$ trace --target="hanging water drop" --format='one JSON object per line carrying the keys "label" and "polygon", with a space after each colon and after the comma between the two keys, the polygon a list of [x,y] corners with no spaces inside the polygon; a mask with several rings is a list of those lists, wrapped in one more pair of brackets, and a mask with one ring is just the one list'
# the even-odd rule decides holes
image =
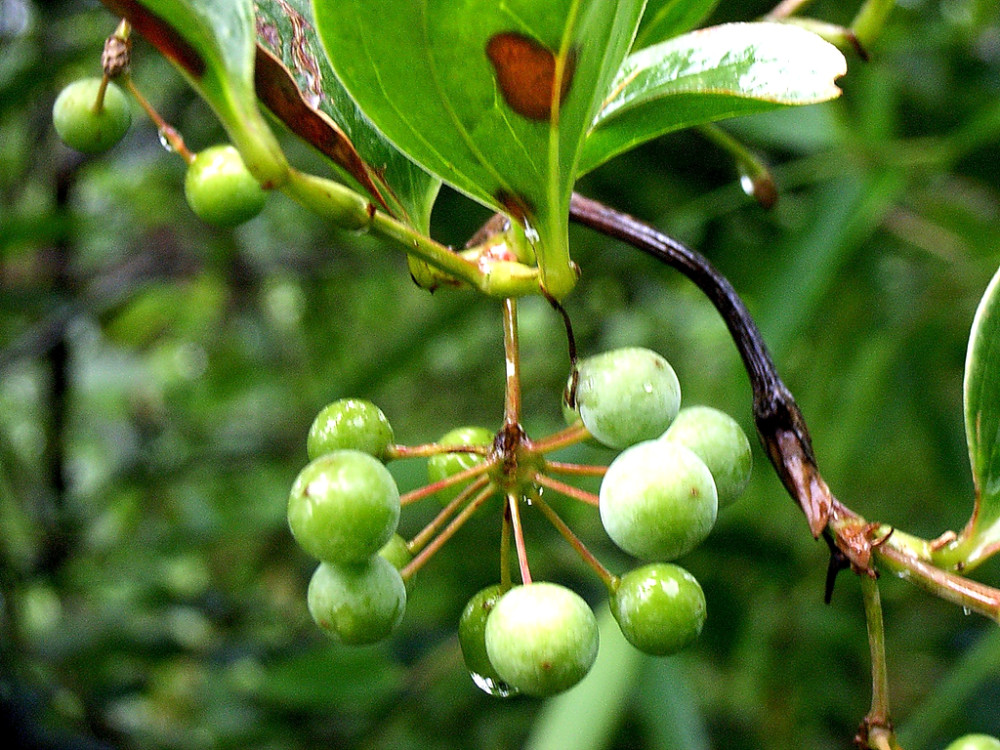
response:
{"label": "hanging water drop", "polygon": [[469,672],[470,675],[475,685],[490,696],[500,698],[506,698],[513,697],[519,694],[518,690],[500,679],[495,680],[489,677],[484,676],[474,672]]}
{"label": "hanging water drop", "polygon": [[165,131],[161,129],[158,132],[158,138],[161,145],[168,153],[174,153],[175,149],[169,137]]}

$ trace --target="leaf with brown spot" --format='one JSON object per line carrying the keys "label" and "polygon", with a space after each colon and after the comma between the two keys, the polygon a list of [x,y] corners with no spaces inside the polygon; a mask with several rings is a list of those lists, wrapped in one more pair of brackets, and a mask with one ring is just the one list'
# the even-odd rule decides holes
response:
{"label": "leaf with brown spot", "polygon": [[314,0],[315,22],[333,69],[350,94],[381,131],[420,165],[494,210],[505,211],[499,196],[515,196],[525,216],[515,216],[532,230],[543,285],[554,298],[563,298],[577,280],[568,252],[568,210],[583,139],[634,36],[644,0],[504,0],[463,0],[462,4],[446,0]]}

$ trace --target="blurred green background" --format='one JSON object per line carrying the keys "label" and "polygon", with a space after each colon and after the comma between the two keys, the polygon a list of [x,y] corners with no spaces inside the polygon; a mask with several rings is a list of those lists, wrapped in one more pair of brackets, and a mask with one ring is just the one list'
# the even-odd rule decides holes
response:
{"label": "blurred green background", "polygon": [[[183,162],[160,147],[154,127],[138,112],[128,138],[106,156],[84,159],[58,143],[49,120],[54,94],[75,77],[98,74],[101,45],[116,23],[96,0],[0,0],[0,694],[3,736],[21,748],[573,748],[727,748],[846,748],[869,705],[871,678],[858,582],[842,574],[830,606],[822,604],[827,548],[814,540],[758,448],[751,491],[722,517],[706,544],[682,560],[705,588],[710,616],[698,645],[671,660],[640,657],[607,628],[595,675],[556,701],[493,700],[476,689],[463,669],[454,628],[465,600],[497,577],[496,518],[475,519],[419,574],[402,627],[387,644],[350,650],[323,637],[305,611],[305,589],[313,564],[293,542],[284,517],[288,487],[305,461],[305,433],[315,413],[332,398],[359,395],[380,404],[404,444],[430,441],[461,423],[498,427],[504,394],[499,305],[466,292],[423,293],[410,282],[401,254],[374,238],[337,233],[278,194],[257,219],[233,231],[217,231],[195,220],[182,196]],[[994,0],[901,0],[866,64],[853,55],[841,100],[725,124],[773,165],[782,198],[766,213],[740,192],[731,159],[697,133],[673,134],[611,162],[586,179],[580,190],[646,219],[705,252],[744,295],[809,423],[821,468],[835,493],[859,513],[929,537],[964,524],[972,505],[961,409],[963,358],[972,311],[1000,261],[1000,14]],[[688,281],[636,252],[576,227],[571,241],[584,278],[567,303],[582,354],[628,344],[652,347],[674,362],[687,402],[727,409],[752,433],[748,383],[719,318]],[[964,731],[1000,732],[1000,631],[900,581],[882,579],[894,713],[906,750],[937,748]],[[543,301],[528,300],[521,309],[526,429],[537,437],[561,425],[559,397],[568,367],[561,322]],[[224,139],[212,115],[150,46],[138,41],[133,76],[145,94],[196,150]],[[534,575],[572,585],[605,614],[600,585],[536,513],[526,517]],[[461,245],[488,213],[447,190],[434,211],[434,236]],[[558,505],[605,563],[620,573],[632,564],[604,541],[595,512],[563,502]],[[712,20],[749,20],[769,10],[767,2],[723,0]],[[860,3],[820,0],[811,15],[845,24]],[[421,484],[424,465],[412,460],[391,467],[405,491]],[[404,512],[403,531],[415,534],[433,507]],[[287,141],[294,163],[316,165],[302,145]],[[976,578],[1000,586],[1000,565],[979,568]]]}

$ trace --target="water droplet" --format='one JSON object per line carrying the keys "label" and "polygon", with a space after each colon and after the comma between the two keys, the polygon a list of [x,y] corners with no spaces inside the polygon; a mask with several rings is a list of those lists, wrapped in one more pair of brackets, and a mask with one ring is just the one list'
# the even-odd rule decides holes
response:
{"label": "water droplet", "polygon": [[972,614],[972,609],[967,606],[963,606],[962,610],[964,615],[968,616]]}
{"label": "water droplet", "polygon": [[645,382],[642,386],[643,391],[646,393],[652,393],[654,389],[652,382]]}
{"label": "water droplet", "polygon": [[519,691],[501,680],[496,680],[471,671],[470,675],[475,685],[489,695],[500,698],[506,698],[518,695]]}
{"label": "water droplet", "polygon": [[740,185],[745,194],[754,199],[762,208],[769,209],[773,207],[777,201],[778,197],[777,187],[770,173],[765,169],[759,168],[749,169],[741,165],[739,169],[740,173]]}
{"label": "water droplet", "polygon": [[522,220],[525,237],[530,244],[534,245],[538,243],[540,239],[539,233],[527,219],[525,216]]}
{"label": "water droplet", "polygon": [[173,153],[175,150],[167,135],[164,131],[160,130],[158,134],[159,141],[162,147],[169,153]]}

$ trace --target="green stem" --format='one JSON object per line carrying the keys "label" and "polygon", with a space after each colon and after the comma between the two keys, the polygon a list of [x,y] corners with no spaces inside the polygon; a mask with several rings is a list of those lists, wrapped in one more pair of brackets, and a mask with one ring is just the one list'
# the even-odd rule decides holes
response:
{"label": "green stem", "polygon": [[530,584],[532,580],[528,563],[526,548],[519,510],[519,496],[514,493],[507,493],[507,502],[518,561],[521,580],[524,585]]}
{"label": "green stem", "polygon": [[866,721],[869,726],[890,727],[890,719],[888,675],[885,653],[885,644],[884,625],[878,584],[875,578],[866,574],[860,575],[871,657],[872,679],[872,703]]}
{"label": "green stem", "polygon": [[781,0],[765,17],[766,20],[778,20],[790,17],[801,10],[813,0]]}
{"label": "green stem", "polygon": [[401,576],[406,580],[413,576],[461,527],[495,492],[495,486],[487,485],[462,511],[459,515],[454,518],[448,526],[413,558],[400,572]]}
{"label": "green stem", "polygon": [[500,583],[503,591],[509,590],[512,586],[510,557],[512,528],[511,518],[509,505],[505,504],[502,516],[501,538],[500,545]]}
{"label": "green stem", "polygon": [[583,424],[579,421],[569,427],[539,440],[532,442],[532,449],[538,453],[543,454],[555,451],[578,443],[592,436]]}
{"label": "green stem", "polygon": [[777,187],[772,173],[760,158],[753,153],[742,143],[717,125],[709,124],[698,127],[699,133],[730,154],[736,165],[739,174],[741,187],[745,193],[753,198],[764,208],[771,208],[777,200],[778,194]]}
{"label": "green stem", "polygon": [[444,507],[433,520],[424,527],[407,545],[411,554],[416,554],[430,541],[447,520],[455,513],[458,508],[477,492],[488,490],[492,493],[496,488],[490,485],[489,477],[483,476],[468,486]]}
{"label": "green stem", "polygon": [[142,94],[130,76],[126,74],[124,78],[129,91],[156,126],[159,134],[169,145],[171,150],[180,155],[188,165],[194,160],[195,156],[187,147],[180,133],[168,123],[164,119]]}
{"label": "green stem", "polygon": [[546,461],[545,469],[557,473],[580,476],[604,476],[607,471],[607,466],[601,465],[577,464],[558,461]]}
{"label": "green stem", "polygon": [[874,552],[882,566],[902,578],[907,579],[939,597],[958,605],[968,612],[974,611],[1000,623],[1000,590],[976,582],[940,569],[894,546],[891,537],[884,543],[874,548]]}
{"label": "green stem", "polygon": [[870,47],[883,28],[888,16],[895,4],[895,0],[866,0],[855,17],[851,25],[852,30],[863,47]]}
{"label": "green stem", "polygon": [[595,507],[599,506],[599,500],[598,496],[581,489],[539,473],[534,476],[534,481],[546,488],[570,498],[582,501]]}
{"label": "green stem", "polygon": [[521,405],[520,367],[518,327],[516,299],[506,298],[503,302],[503,337],[505,356],[506,372],[505,393],[505,423],[509,425],[518,425],[520,421]]}
{"label": "green stem", "polygon": [[570,544],[586,564],[594,570],[608,589],[613,590],[617,578],[604,567],[555,511],[537,494],[537,493],[531,497],[533,502],[558,531]]}
{"label": "green stem", "polygon": [[417,489],[405,493],[400,496],[400,502],[403,506],[411,504],[430,496],[444,489],[460,484],[476,477],[480,477],[492,468],[493,463],[479,463],[462,471],[438,481],[423,486]]}

